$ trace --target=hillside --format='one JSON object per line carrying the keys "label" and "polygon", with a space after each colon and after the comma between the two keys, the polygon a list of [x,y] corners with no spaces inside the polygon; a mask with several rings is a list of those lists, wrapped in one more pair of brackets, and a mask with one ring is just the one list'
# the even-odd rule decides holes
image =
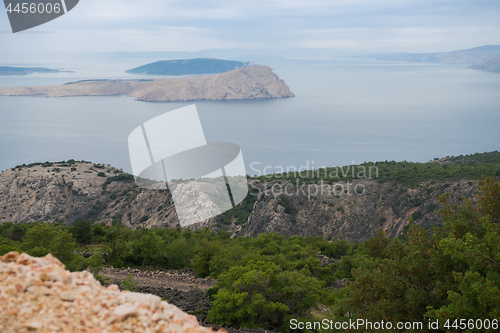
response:
{"label": "hillside", "polygon": [[[459,202],[461,197],[474,198],[477,191],[477,180],[484,176],[500,176],[500,152],[446,158],[426,163],[392,162],[380,162],[342,168],[348,175],[336,178],[324,177],[325,170],[307,173],[263,176],[250,178],[251,190],[255,195],[250,195],[236,208],[204,222],[190,226],[193,231],[208,226],[215,230],[226,229],[231,235],[251,236],[275,231],[284,235],[319,236],[329,239],[336,237],[349,241],[363,241],[376,234],[377,229],[381,227],[391,237],[401,235],[408,223],[408,218],[412,217],[417,225],[428,227],[442,223],[435,213],[440,207],[438,196],[444,193],[450,193],[452,202]],[[133,229],[144,227],[177,227],[178,221],[169,191],[146,190],[136,187],[132,177],[113,167],[83,162],[68,161],[57,163],[43,163],[9,169],[0,174],[0,224],[9,221],[24,223],[39,221],[61,222],[72,224],[81,219],[97,222],[102,221],[109,225],[119,223]],[[374,174],[369,178],[353,178],[350,169],[378,167],[378,177]],[[353,192],[356,185],[358,190],[364,188],[366,193],[358,196]],[[344,186],[345,192],[332,189],[335,184]],[[334,168],[330,168],[325,171],[331,176]]]}
{"label": "hillside", "polygon": [[500,45],[488,45],[469,49],[460,50],[449,52],[426,53],[406,54],[378,58],[378,60],[395,61],[418,62],[448,64],[471,64],[496,56],[500,54]]}
{"label": "hillside", "polygon": [[126,73],[156,75],[189,75],[212,74],[222,73],[236,69],[247,67],[252,64],[249,62],[234,61],[208,58],[198,58],[194,59],[184,59],[159,61],[134,68],[126,71]]}
{"label": "hillside", "polygon": [[469,68],[477,70],[482,70],[496,73],[500,73],[500,53],[499,55],[483,60],[479,61],[475,63],[471,66]]}
{"label": "hillside", "polygon": [[62,71],[52,69],[36,67],[16,67],[4,66],[0,66],[0,75],[26,75],[34,73],[57,73]]}
{"label": "hillside", "polygon": [[134,97],[138,100],[154,102],[179,101],[210,100],[230,100],[268,98],[291,97],[295,96],[286,85],[268,66],[253,66],[246,68],[237,69],[221,74],[216,74],[192,78],[145,80],[97,80],[81,81],[58,86],[19,87],[5,88],[0,88],[0,96],[28,96],[45,95],[49,97],[88,96],[123,95]]}

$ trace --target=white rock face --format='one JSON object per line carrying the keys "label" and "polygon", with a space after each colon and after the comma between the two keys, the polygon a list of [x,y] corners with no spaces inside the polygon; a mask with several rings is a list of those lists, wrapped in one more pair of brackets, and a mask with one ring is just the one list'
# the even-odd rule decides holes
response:
{"label": "white rock face", "polygon": [[[163,301],[158,297],[153,295],[125,292],[120,292],[116,284],[105,288],[88,272],[68,272],[59,260],[50,254],[41,258],[32,257],[24,253],[20,254],[14,251],[0,257],[0,333],[53,332],[181,332],[204,333],[212,332],[213,330],[199,326],[196,317],[185,313],[178,308]],[[218,333],[227,332],[221,328]]]}
{"label": "white rock face", "polygon": [[122,299],[126,302],[137,304],[144,304],[148,305],[150,309],[155,310],[161,305],[161,298],[155,295],[148,294],[144,294],[133,292],[129,292],[131,293],[123,293],[120,295]]}

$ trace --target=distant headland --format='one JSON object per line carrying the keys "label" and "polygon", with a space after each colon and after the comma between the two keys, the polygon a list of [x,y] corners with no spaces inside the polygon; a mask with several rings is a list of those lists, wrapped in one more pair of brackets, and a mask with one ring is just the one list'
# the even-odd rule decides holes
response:
{"label": "distant headland", "polygon": [[37,67],[16,67],[4,66],[0,66],[0,75],[5,75],[3,76],[12,75],[26,75],[36,73],[53,73],[68,72],[72,72],[70,71],[61,71],[56,69],[52,69]]}
{"label": "distant headland", "polygon": [[449,64],[468,64],[471,69],[487,71],[496,73],[500,73],[500,45],[487,45],[474,48],[449,52],[425,53],[407,54],[403,54],[384,57],[379,58],[378,60],[415,62]]}
{"label": "distant headland", "polygon": [[171,76],[188,75],[217,74],[237,69],[256,65],[255,63],[238,61],[225,60],[210,58],[197,58],[193,59],[184,59],[159,61],[128,70],[125,73],[155,75],[173,75]]}
{"label": "distant headland", "polygon": [[125,95],[133,97],[141,101],[159,102],[176,101],[261,99],[268,98],[295,97],[288,87],[268,66],[252,66],[237,69],[222,73],[190,78],[183,78],[136,80],[92,80],[82,81],[56,86],[18,87],[0,88],[0,96],[28,96],[45,95],[49,97],[94,96]]}

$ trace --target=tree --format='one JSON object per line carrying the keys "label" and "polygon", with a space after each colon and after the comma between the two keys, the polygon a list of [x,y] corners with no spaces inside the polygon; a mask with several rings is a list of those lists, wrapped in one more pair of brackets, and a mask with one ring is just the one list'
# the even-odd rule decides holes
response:
{"label": "tree", "polygon": [[217,294],[213,296],[215,300],[208,314],[209,321],[227,325],[234,325],[252,328],[264,327],[271,328],[285,328],[287,316],[297,318],[303,316],[317,306],[324,283],[312,277],[308,277],[297,271],[282,271],[276,264],[262,261],[250,261],[244,266],[233,267],[219,276],[217,287],[219,288]]}
{"label": "tree", "polygon": [[20,251],[17,248],[7,244],[1,244],[0,247],[0,256],[2,256],[12,251]]}
{"label": "tree", "polygon": [[92,232],[92,223],[88,221],[80,220],[75,223],[71,229],[71,234],[72,232],[73,236],[78,243],[85,245],[85,244],[89,244],[92,240],[93,233]]}
{"label": "tree", "polygon": [[78,270],[82,268],[83,263],[83,259],[80,255],[73,253],[75,251],[76,245],[71,233],[70,233],[65,229],[60,229],[50,225],[47,223],[40,223],[28,229],[26,233],[26,237],[23,240],[22,249],[32,256],[43,256],[49,253],[53,254],[56,257],[70,270]]}
{"label": "tree", "polygon": [[[190,259],[194,258],[194,245],[190,243],[187,239],[183,237],[179,237],[179,238],[168,244],[165,251],[166,252],[167,262],[169,268],[178,269],[190,266]],[[188,237],[192,236],[190,232]]]}
{"label": "tree", "polygon": [[440,242],[444,254],[450,257],[455,263],[467,267],[462,271],[453,271],[453,279],[458,286],[448,292],[447,303],[438,309],[433,309],[426,315],[430,318],[434,319],[469,318],[477,319],[498,318],[500,314],[500,183],[491,178],[484,178],[479,184],[478,201],[476,205],[468,199],[463,206],[449,204],[448,199],[449,195],[443,196],[440,201],[445,207],[442,212],[448,233]]}
{"label": "tree", "polygon": [[372,237],[366,241],[366,251],[369,256],[376,258],[376,257],[381,258],[385,257],[385,251],[386,247],[390,241],[390,239],[386,237],[384,232],[382,228],[378,228],[377,235]]}
{"label": "tree", "polygon": [[202,240],[196,248],[196,255],[192,261],[192,265],[198,277],[207,277],[210,273],[210,267],[212,258],[216,255],[223,251],[223,249],[219,242],[217,241],[210,242],[206,240]]}
{"label": "tree", "polygon": [[146,231],[146,233],[142,236],[138,242],[134,244],[133,249],[133,253],[134,257],[138,263],[143,266],[150,265],[158,265],[162,264],[164,260],[163,257],[164,252],[163,247],[164,242],[162,238],[158,236],[152,231]]}
{"label": "tree", "polygon": [[86,265],[89,267],[90,271],[96,274],[103,268],[104,264],[104,260],[103,260],[101,251],[99,250],[100,251],[96,251],[93,255],[86,259]]}

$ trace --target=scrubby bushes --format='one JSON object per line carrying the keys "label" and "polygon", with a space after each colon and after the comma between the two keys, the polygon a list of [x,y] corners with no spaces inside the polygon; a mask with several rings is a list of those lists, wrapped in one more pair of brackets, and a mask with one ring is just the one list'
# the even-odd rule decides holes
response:
{"label": "scrubby bushes", "polygon": [[246,265],[233,267],[219,276],[218,285],[220,289],[214,297],[213,305],[208,314],[208,320],[214,322],[227,325],[233,325],[254,328],[264,327],[280,329],[286,327],[286,318],[295,318],[307,315],[312,308],[316,308],[324,282],[298,271],[284,271],[276,264],[263,261],[250,261]]}
{"label": "scrubby bushes", "polygon": [[500,312],[500,230],[499,226],[500,214],[500,183],[489,177],[480,183],[478,203],[467,200],[461,205],[448,203],[448,194],[441,196],[440,201],[445,207],[440,211],[445,227],[427,230],[414,225],[410,226],[403,242],[396,239],[390,242],[383,252],[383,256],[352,270],[353,282],[338,296],[333,317],[337,320],[354,320],[361,318],[370,321],[418,321],[423,322],[439,320],[442,331],[447,320],[453,322],[456,318],[483,319],[499,318]]}

